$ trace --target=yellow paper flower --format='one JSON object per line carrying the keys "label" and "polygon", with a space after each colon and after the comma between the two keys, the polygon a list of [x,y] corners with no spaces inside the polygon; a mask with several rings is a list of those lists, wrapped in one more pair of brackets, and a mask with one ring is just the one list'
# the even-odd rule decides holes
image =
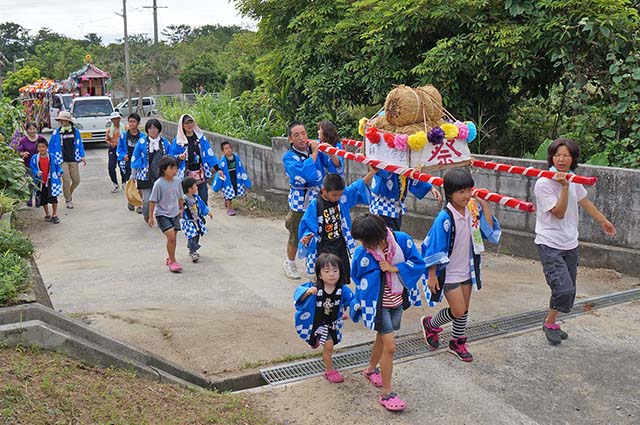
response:
{"label": "yellow paper flower", "polygon": [[427,137],[425,131],[420,131],[414,134],[413,134],[408,137],[408,144],[412,151],[416,151],[420,150],[424,148],[427,142]]}
{"label": "yellow paper flower", "polygon": [[445,134],[445,139],[450,140],[455,139],[458,135],[459,131],[457,127],[453,124],[449,123],[445,123],[440,126],[444,132]]}
{"label": "yellow paper flower", "polygon": [[365,133],[364,132],[364,126],[368,121],[369,120],[365,117],[364,117],[359,120],[359,122],[358,133],[362,136],[364,137]]}

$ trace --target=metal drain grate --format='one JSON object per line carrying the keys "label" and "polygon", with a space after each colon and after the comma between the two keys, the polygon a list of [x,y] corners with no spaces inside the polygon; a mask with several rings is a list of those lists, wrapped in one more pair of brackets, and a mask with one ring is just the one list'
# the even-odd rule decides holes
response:
{"label": "metal drain grate", "polygon": [[[470,325],[467,330],[467,336],[470,341],[482,339],[515,332],[540,326],[547,313],[547,310],[537,310],[478,323]],[[268,384],[278,385],[297,381],[320,375],[324,372],[324,366],[321,358],[316,358],[263,369],[259,371]],[[583,314],[586,310],[607,307],[613,305],[640,299],[640,288],[585,300],[575,304],[570,313],[563,315],[562,318],[574,317]],[[345,369],[366,365],[370,359],[372,343],[351,350],[338,353],[333,356],[334,367]],[[397,339],[395,358],[397,359],[431,352],[425,344],[422,336],[409,335]],[[447,331],[441,334],[441,339],[445,341],[449,339],[451,333]]]}

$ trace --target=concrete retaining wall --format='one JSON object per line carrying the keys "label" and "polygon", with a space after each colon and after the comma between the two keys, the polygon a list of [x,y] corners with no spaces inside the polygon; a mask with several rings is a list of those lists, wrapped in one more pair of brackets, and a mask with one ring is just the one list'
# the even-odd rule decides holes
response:
{"label": "concrete retaining wall", "polygon": [[[606,237],[599,225],[582,211],[579,228],[581,244],[580,256],[582,265],[593,267],[610,268],[629,275],[640,276],[640,171],[608,167],[580,166],[579,174],[599,177],[599,181],[595,186],[587,188],[591,200],[616,226],[618,233],[615,237]],[[274,202],[286,203],[288,184],[281,159],[289,146],[286,138],[273,138],[271,148],[250,142],[210,132],[205,132],[219,156],[221,141],[229,141],[240,156],[254,185],[253,191]],[[537,251],[534,243],[535,215],[492,204],[504,230],[502,242],[495,249],[501,252],[529,258],[537,258]],[[495,192],[525,200],[535,202],[533,194],[535,179],[522,176],[477,169],[472,170],[477,187],[483,187]],[[403,229],[418,239],[423,239],[440,207],[431,197],[420,201],[409,195],[406,203],[408,212],[403,222]],[[478,155],[479,159],[528,167],[545,168],[546,162],[502,157],[493,157]],[[347,162],[347,180],[351,181],[364,175],[367,169],[361,164]],[[163,121],[163,134],[170,139],[176,135],[177,124]]]}

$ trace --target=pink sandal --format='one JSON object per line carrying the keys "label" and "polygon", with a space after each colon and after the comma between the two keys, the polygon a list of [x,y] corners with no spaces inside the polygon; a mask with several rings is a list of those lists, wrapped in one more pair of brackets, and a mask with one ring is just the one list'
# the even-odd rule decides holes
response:
{"label": "pink sandal", "polygon": [[386,395],[379,395],[378,400],[381,405],[390,411],[400,411],[406,409],[406,404],[403,400],[398,397],[396,393],[392,392]]}
{"label": "pink sandal", "polygon": [[363,371],[363,375],[376,387],[382,387],[383,383],[382,384],[382,379],[379,368],[376,368],[372,370],[374,371],[367,371],[366,369]]}
{"label": "pink sandal", "polygon": [[334,383],[340,383],[344,381],[344,377],[340,372],[335,369],[331,369],[331,370],[325,372],[324,374],[324,378],[328,380],[329,382]]}
{"label": "pink sandal", "polygon": [[170,263],[168,264],[169,268],[170,271],[174,273],[181,273],[183,270],[182,266],[176,262],[172,263]]}

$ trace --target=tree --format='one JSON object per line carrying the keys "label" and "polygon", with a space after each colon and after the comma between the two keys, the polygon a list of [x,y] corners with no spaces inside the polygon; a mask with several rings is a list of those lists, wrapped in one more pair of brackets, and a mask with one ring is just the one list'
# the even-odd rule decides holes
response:
{"label": "tree", "polygon": [[95,33],[89,33],[84,36],[84,40],[87,42],[87,46],[94,45],[101,45],[102,43],[102,38]]}
{"label": "tree", "polygon": [[183,24],[177,25],[172,24],[164,28],[161,32],[162,36],[166,37],[170,44],[175,44],[187,41],[191,35],[193,30],[191,26]]}
{"label": "tree", "polygon": [[218,64],[216,56],[212,54],[205,54],[195,58],[185,66],[179,78],[183,84],[185,91],[197,92],[200,85],[204,85],[205,89],[209,92],[219,92],[224,88],[226,77]]}
{"label": "tree", "polygon": [[[30,44],[28,30],[20,25],[10,22],[5,22],[0,25],[0,52],[10,61],[17,57],[18,58],[26,57]],[[6,69],[1,67],[0,67],[0,72]]]}
{"label": "tree", "polygon": [[39,69],[28,66],[19,69],[15,72],[9,71],[6,77],[2,82],[2,86],[3,96],[10,99],[18,98],[19,94],[19,88],[32,83],[40,78],[41,74]]}

